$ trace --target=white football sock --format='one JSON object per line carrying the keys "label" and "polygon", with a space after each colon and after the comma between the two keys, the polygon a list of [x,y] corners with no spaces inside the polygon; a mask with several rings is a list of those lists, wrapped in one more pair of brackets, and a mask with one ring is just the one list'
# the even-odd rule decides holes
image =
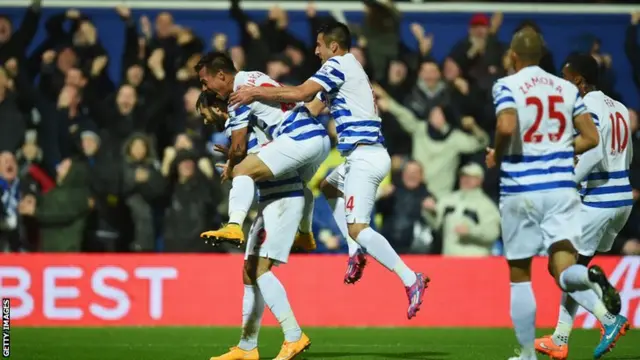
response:
{"label": "white football sock", "polygon": [[582,307],[595,316],[603,325],[609,325],[613,324],[616,319],[615,315],[609,313],[601,299],[598,296],[592,289],[580,291],[575,291],[568,294]]}
{"label": "white football sock", "polygon": [[258,285],[266,304],[279,322],[284,332],[285,341],[292,342],[300,340],[302,331],[296,320],[291,307],[287,298],[286,291],[281,283],[271,271],[269,271],[260,276],[257,280]]}
{"label": "white football sock", "polygon": [[258,338],[261,322],[265,307],[265,303],[262,296],[255,285],[245,285],[244,290],[242,314],[243,320],[243,329],[241,339],[238,345],[239,348],[248,351],[258,347]]}
{"label": "white football sock", "polygon": [[347,241],[349,256],[353,256],[360,248],[360,245],[349,236],[348,228],[346,218],[345,206],[345,202],[343,197],[339,197],[335,199],[328,200],[330,206],[333,206],[333,217],[343,236]]}
{"label": "white football sock", "polygon": [[608,312],[604,304],[597,293],[593,290],[594,284],[589,280],[587,267],[577,264],[569,267],[560,274],[560,285],[579,305],[583,307],[597,318],[603,325],[609,325],[613,323],[616,317]]}
{"label": "white football sock", "polygon": [[229,207],[228,211],[229,217],[229,222],[232,223],[238,224],[242,226],[253,201],[255,193],[255,183],[251,177],[245,175],[234,177],[232,181],[232,187],[229,193]]}
{"label": "white football sock", "polygon": [[566,292],[570,293],[576,291],[580,291],[584,290],[591,289],[592,284],[589,279],[587,267],[581,265],[575,264],[565,269],[560,275],[559,279],[559,283],[562,289]]}
{"label": "white football sock", "polygon": [[562,295],[558,320],[555,330],[552,336],[553,342],[557,345],[563,345],[568,344],[570,334],[572,330],[574,318],[578,308],[577,302],[564,291]]}
{"label": "white football sock", "polygon": [[530,282],[521,282],[519,283],[511,283],[510,313],[517,339],[522,348],[521,358],[527,358],[531,354],[535,354],[534,346],[535,338],[535,330],[536,302],[532,287]]}
{"label": "white football sock", "polygon": [[313,212],[314,206],[314,197],[312,191],[306,186],[303,191],[304,191],[304,199],[305,201],[303,211],[302,219],[300,223],[299,228],[300,232],[305,233],[311,233],[312,231]]}
{"label": "white football sock", "polygon": [[414,284],[416,280],[416,275],[401,259],[389,243],[386,238],[369,227],[360,232],[357,239],[358,244],[364,248],[371,256],[388,269],[394,271],[401,279],[405,286],[410,286]]}

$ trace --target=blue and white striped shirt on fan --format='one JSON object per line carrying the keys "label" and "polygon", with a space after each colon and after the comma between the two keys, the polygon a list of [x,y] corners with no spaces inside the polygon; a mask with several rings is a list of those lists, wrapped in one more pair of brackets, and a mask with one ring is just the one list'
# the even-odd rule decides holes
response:
{"label": "blue and white striped shirt on fan", "polygon": [[381,132],[381,121],[378,115],[372,89],[368,77],[361,65],[351,53],[333,57],[324,63],[322,67],[309,79],[324,87],[323,99],[329,108],[331,115],[335,120],[338,137],[337,148],[342,155],[347,155],[359,144],[384,144],[384,139]]}
{"label": "blue and white striped shirt on fan", "polygon": [[530,66],[513,75],[498,80],[493,87],[493,97],[496,114],[507,109],[513,109],[517,111],[518,124],[517,133],[511,137],[501,164],[500,179],[500,195],[505,196],[516,194],[577,187],[573,178],[574,166],[573,130],[573,119],[587,111],[577,89],[574,85],[535,66]]}
{"label": "blue and white striped shirt on fan", "polygon": [[[256,183],[258,198],[258,202],[263,202],[285,198],[303,196],[303,191],[304,187],[303,182],[297,172],[291,172],[282,175],[274,180],[258,182]],[[265,146],[269,143],[269,139],[263,131],[252,126],[248,126],[247,154],[256,154]],[[231,143],[231,136],[233,125],[228,119],[225,125],[225,134],[229,139]]]}

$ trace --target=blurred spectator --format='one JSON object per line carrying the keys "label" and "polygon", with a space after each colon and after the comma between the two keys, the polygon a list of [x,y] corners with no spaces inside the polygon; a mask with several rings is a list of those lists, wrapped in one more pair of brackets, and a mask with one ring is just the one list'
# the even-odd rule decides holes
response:
{"label": "blurred spectator", "polygon": [[12,82],[4,68],[0,67],[0,151],[6,151],[13,152],[17,150],[23,141],[27,123],[25,116],[21,110],[19,104],[19,99]]}
{"label": "blurred spectator", "polygon": [[460,190],[450,194],[435,202],[425,202],[425,216],[435,229],[440,229],[442,233],[442,254],[448,256],[491,256],[492,247],[500,235],[500,214],[496,204],[481,190],[484,174],[483,168],[476,163],[470,163],[461,168],[460,175]]}
{"label": "blurred spectator", "polygon": [[172,190],[165,216],[164,243],[164,250],[168,252],[198,252],[209,251],[213,248],[199,239],[199,234],[209,229],[220,225],[216,209],[217,203],[220,199],[219,194],[220,189],[198,170],[197,163],[198,157],[192,152],[188,150],[180,150],[175,156],[169,178]]}
{"label": "blurred spectator", "polygon": [[21,195],[20,188],[20,180],[18,177],[18,166],[15,158],[12,153],[5,151],[0,154],[0,185],[2,205],[2,210],[0,226],[0,248],[3,251],[17,251],[22,250],[22,246],[20,236],[20,227],[18,207]]}
{"label": "blurred spectator", "polygon": [[46,252],[80,252],[83,241],[87,217],[93,205],[88,184],[89,180],[89,170],[87,165],[77,160],[65,159],[57,166],[57,186],[49,192],[38,197],[29,194],[22,198],[18,207],[18,211],[22,216],[35,218],[40,226],[41,234],[42,250]]}
{"label": "blurred spectator", "polygon": [[[498,72],[501,67],[502,61],[502,55],[505,49],[500,43],[495,35],[491,30],[492,26],[491,22],[502,22],[500,13],[493,15],[498,18],[491,19],[487,16],[483,14],[476,14],[471,17],[469,24],[469,33],[467,37],[461,40],[453,46],[450,56],[460,67],[465,78],[472,79],[481,89],[486,90],[490,89],[495,79],[500,75]],[[500,27],[494,24],[493,27]]]}
{"label": "blurred spectator", "polygon": [[631,22],[626,31],[625,36],[625,52],[632,68],[632,76],[635,84],[640,92],[640,44],[638,41],[638,33],[640,29],[640,11],[637,11],[631,14]]}
{"label": "blurred spectator", "polygon": [[[380,189],[376,208],[384,217],[381,232],[389,241],[396,251],[406,253],[411,252],[416,241],[427,244],[431,242],[430,232],[422,216],[423,205],[427,201],[433,201],[424,183],[422,166],[417,161],[411,160],[404,165],[400,181],[396,184],[388,184]],[[416,248],[420,245],[416,243]]]}
{"label": "blurred spectator", "polygon": [[461,154],[471,154],[483,150],[489,143],[489,138],[486,132],[479,127],[471,117],[462,118],[463,129],[468,130],[471,134],[465,132],[450,125],[451,115],[447,116],[444,109],[437,107],[432,108],[427,121],[420,120],[408,109],[400,105],[394,100],[380,86],[375,86],[374,90],[378,98],[377,105],[382,112],[387,111],[394,115],[401,126],[413,139],[413,158],[421,164],[424,172],[424,178],[429,180],[428,189],[437,199],[441,199],[453,190]]}
{"label": "blurred spectator", "polygon": [[152,204],[160,199],[164,192],[166,184],[159,170],[158,160],[150,140],[145,134],[133,134],[124,145],[123,156],[125,160],[123,172],[123,194],[124,200],[131,213],[131,219],[134,225],[135,232],[133,238],[131,249],[135,251],[152,251],[155,246],[155,240],[153,220]]}
{"label": "blurred spectator", "polygon": [[32,0],[30,6],[26,11],[19,28],[14,29],[14,25],[7,16],[0,15],[0,64],[3,64],[11,58],[15,58],[21,62],[26,56],[26,51],[36,34],[40,18],[40,14],[41,0]]}

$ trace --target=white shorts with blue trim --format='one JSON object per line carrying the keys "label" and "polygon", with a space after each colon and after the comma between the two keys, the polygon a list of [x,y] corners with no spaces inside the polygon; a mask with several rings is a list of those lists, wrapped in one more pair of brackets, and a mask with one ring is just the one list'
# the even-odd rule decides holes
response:
{"label": "white shorts with blue trim", "polygon": [[265,144],[257,155],[260,159],[271,171],[276,178],[286,173],[296,171],[301,176],[302,180],[306,183],[311,179],[321,164],[329,154],[331,144],[328,136],[316,136],[301,140],[295,140],[284,134]]}
{"label": "white shorts with blue trim", "polygon": [[559,241],[568,240],[577,247],[582,232],[580,214],[580,199],[576,189],[558,189],[556,190],[531,192],[502,196],[500,203],[501,223],[505,255],[508,260],[526,259],[537,255],[543,250],[548,250],[550,246]]}
{"label": "white shorts with blue trim", "polygon": [[344,194],[347,223],[369,224],[371,220],[371,214],[375,204],[377,191],[380,184],[389,173],[391,164],[391,159],[386,149],[380,144],[373,145],[361,145],[357,147],[346,157],[346,161],[331,172],[326,179],[328,183],[339,190]]}
{"label": "white shorts with blue trim", "polygon": [[297,196],[263,202],[258,204],[258,214],[251,227],[246,245],[245,260],[251,255],[272,259],[277,263],[287,263],[302,216],[304,205],[304,196]]}
{"label": "white shorts with blue trim", "polygon": [[580,254],[584,256],[592,256],[597,252],[607,252],[611,250],[615,239],[626,223],[632,210],[632,206],[627,206],[616,208],[606,208],[594,207],[582,204],[580,211],[580,217],[582,224],[582,236],[577,245],[577,249]]}

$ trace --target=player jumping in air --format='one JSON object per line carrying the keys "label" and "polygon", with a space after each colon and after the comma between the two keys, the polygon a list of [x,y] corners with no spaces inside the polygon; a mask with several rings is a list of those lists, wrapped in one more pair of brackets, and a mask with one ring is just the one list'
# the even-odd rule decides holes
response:
{"label": "player jumping in air", "polygon": [[[239,344],[226,353],[218,357],[212,357],[211,360],[259,360],[258,336],[265,305],[269,308],[283,328],[285,341],[275,360],[291,360],[311,346],[309,338],[303,333],[295,318],[283,285],[271,271],[272,266],[286,263],[303,214],[305,203],[303,192],[304,185],[302,180],[296,172],[280,174],[275,180],[256,182],[259,198],[258,215],[252,225],[246,246],[243,277],[244,291],[242,311],[243,317],[243,330]],[[221,122],[225,117],[224,110],[211,105],[217,102],[214,94],[203,93],[197,105],[200,112],[207,122]],[[248,154],[256,154],[268,140],[267,136],[259,130],[250,126],[247,130],[246,146]],[[228,137],[232,136],[230,120],[226,120],[225,132]]]}
{"label": "player jumping in air", "polygon": [[361,65],[349,51],[351,43],[351,35],[347,26],[340,23],[334,23],[322,29],[317,36],[316,53],[324,63],[318,72],[301,85],[293,87],[244,87],[230,96],[230,105],[243,105],[261,101],[272,102],[276,101],[287,102],[309,101],[319,93],[329,108],[335,121],[339,140],[337,148],[346,158],[346,162],[333,171],[326,180],[345,198],[346,216],[348,235],[358,243],[351,250],[346,282],[355,282],[361,276],[364,257],[361,247],[384,266],[398,275],[406,288],[406,292],[409,299],[408,318],[414,317],[419,309],[429,280],[423,274],[414,272],[404,263],[385,238],[369,226],[372,211],[378,186],[390,170],[390,158],[384,146],[381,131],[381,120],[377,114],[373,92],[368,78]]}
{"label": "player jumping in air", "polygon": [[[632,189],[629,180],[629,168],[632,157],[631,135],[628,110],[623,104],[610,98],[596,88],[598,77],[598,64],[590,54],[570,56],[563,70],[564,78],[577,86],[586,106],[599,130],[600,145],[582,154],[576,167],[574,178],[577,183],[583,182],[581,193],[583,199],[580,214],[582,226],[582,237],[576,245],[579,254],[578,263],[587,266],[596,252],[606,252],[610,250],[617,235],[627,222],[633,205]],[[563,292],[558,322],[554,334],[536,340],[536,350],[557,360],[566,360],[568,356],[568,343],[578,305],[573,298],[582,296],[582,292],[576,292],[569,296]],[[595,352],[596,358],[612,348],[619,334],[624,335],[629,325],[604,317],[602,342]],[[619,314],[621,306],[620,298],[614,288],[604,280],[601,285],[602,294],[607,306],[613,314]],[[595,266],[589,270],[600,279],[605,279],[601,269]],[[621,326],[621,330],[616,333],[616,326]]]}
{"label": "player jumping in air", "polygon": [[[576,250],[573,246],[581,239],[580,204],[573,175],[574,167],[574,154],[582,154],[599,144],[598,132],[575,85],[544,71],[538,66],[543,50],[543,41],[537,33],[528,28],[515,33],[511,43],[510,54],[516,73],[497,81],[492,90],[497,119],[495,149],[488,149],[486,160],[488,168],[500,166],[500,206],[505,253],[510,269],[511,293],[510,311],[517,339],[522,348],[521,353],[510,360],[528,360],[537,359],[534,347],[536,303],[531,284],[531,260],[543,245],[549,253],[549,270],[560,288],[608,327],[607,337],[618,337],[627,322],[626,318],[611,313],[595,291],[604,287],[605,298],[611,292],[603,272],[591,272],[583,265],[576,264]],[[596,357],[601,356],[607,343],[605,338],[596,349]],[[580,134],[573,139],[574,125]]]}
{"label": "player jumping in air", "polygon": [[[229,108],[229,128],[232,132],[229,153],[229,162],[223,178],[232,178],[232,187],[229,198],[229,224],[218,230],[204,232],[201,236],[207,239],[226,240],[242,244],[244,240],[242,225],[254,199],[255,189],[255,182],[271,180],[289,172],[298,172],[306,184],[311,179],[330,151],[330,140],[323,126],[313,118],[304,103],[286,103],[274,102],[256,102]],[[263,87],[279,87],[279,83],[260,72],[237,72],[231,59],[224,53],[210,53],[201,58],[196,68],[204,90],[216,94],[224,100],[235,90],[244,85]],[[308,243],[304,250],[312,250],[316,247],[311,230],[313,205],[313,193],[306,187],[302,190],[297,190],[297,186],[291,185],[289,196],[299,196],[303,190],[305,199],[305,208],[296,243]],[[253,128],[262,130],[267,136],[269,140],[260,152],[243,158],[247,132],[250,124]]]}

